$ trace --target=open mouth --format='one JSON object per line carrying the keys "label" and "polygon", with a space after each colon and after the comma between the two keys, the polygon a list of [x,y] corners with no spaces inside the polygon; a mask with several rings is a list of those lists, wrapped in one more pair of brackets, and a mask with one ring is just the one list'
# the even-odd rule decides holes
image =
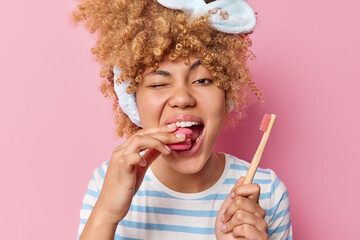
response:
{"label": "open mouth", "polygon": [[191,129],[193,133],[192,132],[191,140],[191,144],[192,146],[197,143],[198,143],[202,135],[204,129],[204,125],[202,124],[198,124],[200,125],[195,125],[188,127],[187,128]]}
{"label": "open mouth", "polygon": [[201,141],[203,136],[204,128],[204,124],[197,122],[176,122],[176,126],[179,128],[173,133],[181,133],[186,135],[186,139],[184,142],[173,144],[169,144],[168,147],[173,150],[174,150],[179,153],[180,152],[184,152],[182,153],[188,152],[192,152],[192,150],[196,150],[195,152],[201,147],[199,146],[198,148],[194,149],[195,146],[201,145]]}

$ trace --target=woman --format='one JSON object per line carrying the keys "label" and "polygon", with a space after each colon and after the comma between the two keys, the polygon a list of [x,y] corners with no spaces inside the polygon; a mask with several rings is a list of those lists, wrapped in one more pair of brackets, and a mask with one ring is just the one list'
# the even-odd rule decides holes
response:
{"label": "woman", "polygon": [[233,107],[245,107],[246,89],[250,89],[261,98],[260,94],[250,78],[246,62],[250,55],[248,48],[252,42],[248,37],[255,25],[255,16],[247,3],[243,1],[215,1],[207,4],[201,0],[190,3],[175,1],[108,1],[96,1],[82,1],[74,15],[75,22],[83,21],[89,30],[97,33],[98,41],[93,51],[102,66],[102,90],[105,96],[113,97],[118,136],[126,135],[128,139],[114,150],[111,160],[95,170],[84,199],[79,230],[79,239],[280,239],[291,239],[291,224],[287,191],[284,185],[271,170],[259,169],[253,184],[241,185],[249,164],[230,155],[214,152],[214,145],[224,120]]}

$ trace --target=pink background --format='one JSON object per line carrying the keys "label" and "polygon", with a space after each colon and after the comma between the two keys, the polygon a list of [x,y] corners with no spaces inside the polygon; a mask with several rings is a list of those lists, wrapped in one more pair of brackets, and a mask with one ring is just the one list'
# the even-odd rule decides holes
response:
{"label": "pink background", "polygon": [[[360,234],[359,219],[359,190],[360,146],[358,137],[360,132],[358,105],[360,101],[359,87],[360,63],[359,2],[355,1],[307,0],[301,1],[276,0],[272,1],[249,1],[258,13],[258,25],[253,36],[253,50],[258,58],[250,64],[254,79],[267,100],[265,105],[255,104],[249,109],[247,118],[235,129],[225,131],[218,141],[217,150],[230,153],[246,160],[250,160],[261,137],[258,127],[264,113],[276,113],[278,118],[262,159],[261,167],[273,169],[287,185],[290,194],[294,239],[356,239]],[[0,1],[0,56],[2,77],[0,91],[0,180],[1,186],[0,209],[0,239],[75,239],[76,235],[82,198],[94,168],[110,158],[112,150],[123,141],[115,137],[111,104],[99,92],[99,66],[89,52],[95,41],[82,27],[75,28],[70,24],[69,15],[76,3],[72,0],[54,1],[36,0],[30,1],[21,0],[17,1]]]}

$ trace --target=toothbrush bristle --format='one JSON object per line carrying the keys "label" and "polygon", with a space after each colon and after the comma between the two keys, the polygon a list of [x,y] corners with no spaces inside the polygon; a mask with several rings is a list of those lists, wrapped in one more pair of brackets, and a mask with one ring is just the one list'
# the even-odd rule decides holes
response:
{"label": "toothbrush bristle", "polygon": [[265,114],[260,125],[260,129],[259,127],[260,130],[265,132],[265,130],[266,132],[268,128],[271,120],[271,115],[269,114]]}

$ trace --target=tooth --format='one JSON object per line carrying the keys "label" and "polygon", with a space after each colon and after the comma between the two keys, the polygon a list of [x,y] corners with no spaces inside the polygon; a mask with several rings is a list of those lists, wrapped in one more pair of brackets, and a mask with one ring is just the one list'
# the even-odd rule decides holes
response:
{"label": "tooth", "polygon": [[177,122],[175,123],[177,127],[188,127],[196,125],[200,125],[200,123],[194,121],[190,122],[192,121],[183,121],[181,122]]}
{"label": "tooth", "polygon": [[192,126],[192,122],[186,122],[186,127],[188,127]]}
{"label": "tooth", "polygon": [[196,137],[195,143],[197,143],[199,141],[200,137],[200,135],[197,139]]}

